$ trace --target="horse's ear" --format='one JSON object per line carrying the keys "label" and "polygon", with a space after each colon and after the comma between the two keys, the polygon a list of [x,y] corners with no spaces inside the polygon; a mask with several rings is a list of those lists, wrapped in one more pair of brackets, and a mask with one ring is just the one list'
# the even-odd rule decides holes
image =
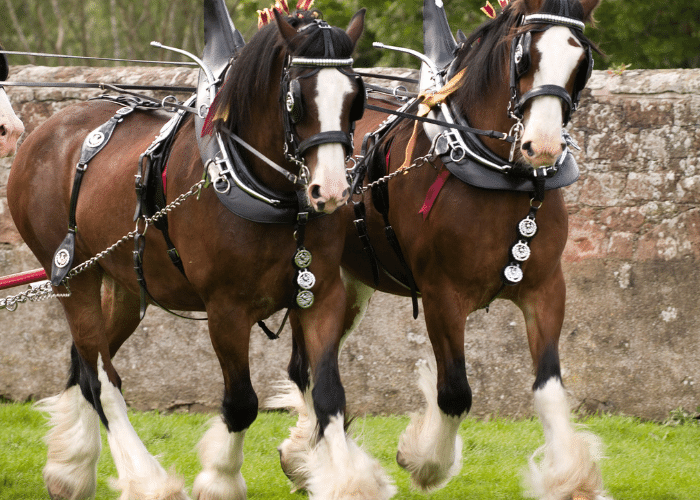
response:
{"label": "horse's ear", "polygon": [[366,12],[366,8],[361,8],[352,18],[350,22],[346,31],[354,46],[359,39],[363,31],[364,27],[364,21]]}
{"label": "horse's ear", "polygon": [[296,37],[298,33],[296,28],[292,27],[284,18],[280,12],[276,9],[272,9],[273,11],[278,28],[282,36],[289,46],[291,47],[292,40]]}
{"label": "horse's ear", "polygon": [[592,22],[593,20],[592,15],[594,10],[596,9],[600,2],[600,0],[580,0],[584,11],[584,22]]}

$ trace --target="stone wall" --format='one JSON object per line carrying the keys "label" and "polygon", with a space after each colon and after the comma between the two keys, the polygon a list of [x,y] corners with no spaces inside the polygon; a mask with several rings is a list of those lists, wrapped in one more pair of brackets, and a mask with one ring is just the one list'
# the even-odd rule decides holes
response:
{"label": "stone wall", "polygon": [[[574,406],[585,411],[603,410],[660,419],[679,406],[693,411],[700,403],[700,308],[696,296],[700,275],[700,129],[700,70],[628,71],[618,75],[595,71],[570,129],[583,150],[577,154],[582,173],[580,181],[565,190],[570,213],[570,232],[564,263],[568,286],[567,313],[560,344],[565,381]],[[154,308],[114,361],[123,379],[125,399],[132,407],[169,410],[217,408],[224,385],[203,323],[176,319]],[[414,322],[409,300],[376,293],[360,329],[347,341],[341,356],[341,371],[351,413],[402,413],[416,409],[422,402],[416,386],[415,365],[432,356],[422,315]],[[514,305],[497,301],[488,313],[479,310],[468,319],[465,341],[468,372],[474,392],[473,415],[532,415],[530,388],[533,378],[522,317]],[[57,301],[23,305],[14,313],[0,310],[0,397],[22,401],[59,392],[65,382],[70,339]],[[19,67],[12,71],[11,80],[194,84],[196,76],[190,69],[108,69]],[[256,327],[252,333],[253,383],[262,401],[274,393],[274,382],[283,376],[290,350],[290,331],[285,330],[281,339],[271,343]],[[69,90],[13,88],[8,93],[29,132],[58,109],[94,93]],[[0,276],[38,267],[14,229],[4,197],[11,159],[0,160]],[[277,326],[279,315],[270,321]]]}

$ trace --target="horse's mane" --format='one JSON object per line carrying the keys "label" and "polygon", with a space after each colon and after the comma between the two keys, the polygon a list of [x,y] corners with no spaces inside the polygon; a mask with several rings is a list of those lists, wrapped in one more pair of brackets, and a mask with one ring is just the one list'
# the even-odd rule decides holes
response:
{"label": "horse's mane", "polygon": [[[229,71],[229,75],[210,111],[215,118],[215,127],[225,126],[235,132],[241,124],[250,124],[252,112],[260,101],[260,97],[278,89],[280,81],[279,77],[275,77],[276,64],[290,55],[312,58],[324,57],[325,48],[324,39],[321,29],[313,27],[300,31],[290,44],[296,48],[292,51],[280,34],[277,24],[273,21],[259,30],[240,52]],[[332,26],[330,33],[335,58],[349,58],[352,54],[354,47],[352,42],[344,30]],[[321,14],[315,10],[285,18],[287,22],[297,29],[316,22]]]}
{"label": "horse's mane", "polygon": [[[512,1],[504,11],[495,18],[482,24],[469,36],[457,53],[457,71],[468,67],[459,93],[455,95],[456,104],[462,109],[470,103],[478,102],[493,89],[504,77],[503,71],[510,55],[510,48],[513,37],[518,33],[517,26],[521,16],[526,15],[526,6],[524,1]],[[578,20],[585,21],[583,8],[579,0],[545,0],[539,12],[558,15],[562,15],[561,8],[563,3],[568,3],[569,16]]]}

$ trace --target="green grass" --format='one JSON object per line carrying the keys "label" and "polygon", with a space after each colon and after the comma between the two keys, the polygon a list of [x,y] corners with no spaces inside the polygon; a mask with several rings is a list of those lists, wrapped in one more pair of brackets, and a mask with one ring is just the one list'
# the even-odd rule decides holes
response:
{"label": "green grass", "polygon": [[[541,425],[535,420],[492,419],[488,421],[468,419],[462,424],[460,432],[464,443],[464,468],[444,489],[425,495],[411,490],[407,474],[395,464],[397,439],[409,421],[406,417],[370,417],[356,419],[353,425],[355,435],[369,453],[379,459],[398,487],[397,499],[453,500],[458,499],[522,499],[520,479],[528,457],[543,441]],[[661,425],[628,417],[601,416],[584,419],[583,423],[604,440],[608,457],[602,465],[606,487],[615,500],[700,500],[700,427],[690,419],[681,420],[682,425]],[[46,452],[43,436],[46,430],[45,417],[28,404],[0,403],[0,500],[40,499],[47,498],[41,475]],[[199,469],[195,446],[213,415],[197,414],[166,414],[131,412],[132,424],[151,453],[157,455],[166,469],[173,468],[186,479],[189,489]],[[286,436],[295,419],[283,413],[262,413],[246,435],[243,475],[248,483],[248,499],[306,499],[305,493],[290,494],[289,483],[279,467],[276,447]],[[116,499],[119,495],[110,487],[109,478],[117,476],[103,433],[103,452],[98,465],[98,499]]]}

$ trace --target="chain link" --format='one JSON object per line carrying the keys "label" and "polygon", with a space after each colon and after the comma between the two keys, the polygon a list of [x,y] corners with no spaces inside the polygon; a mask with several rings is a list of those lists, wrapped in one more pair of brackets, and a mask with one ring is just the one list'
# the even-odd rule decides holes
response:
{"label": "chain link", "polygon": [[384,183],[401,174],[406,174],[412,169],[421,167],[427,163],[431,163],[434,159],[432,151],[427,154],[421,157],[416,158],[412,164],[406,168],[397,170],[371,183],[366,186],[360,188],[360,192],[363,193],[382,183]]}
{"label": "chain link", "polygon": [[[31,285],[29,290],[13,296],[8,296],[4,299],[0,299],[0,310],[15,311],[18,304],[28,302],[36,302],[52,298],[67,297],[71,295],[68,281],[72,278],[91,267],[118,248],[122,244],[134,238],[140,233],[137,221],[137,227],[105,250],[75,267],[71,270],[62,282],[68,293],[54,293],[51,283],[47,281]],[[206,182],[203,178],[191,187],[189,191],[182,194],[161,210],[155,213],[152,217],[142,219],[145,224],[143,233],[145,233],[148,227],[153,224],[178,207],[188,198],[195,195],[199,195]]]}

